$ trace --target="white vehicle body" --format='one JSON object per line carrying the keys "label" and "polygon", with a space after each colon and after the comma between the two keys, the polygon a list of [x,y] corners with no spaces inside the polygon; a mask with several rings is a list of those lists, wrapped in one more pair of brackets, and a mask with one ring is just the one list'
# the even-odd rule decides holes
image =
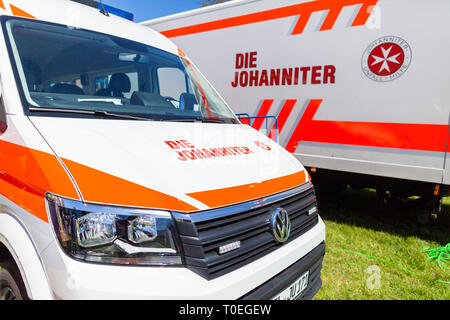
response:
{"label": "white vehicle body", "polygon": [[[442,0],[429,2],[414,0],[315,0],[237,0],[218,5],[162,18],[143,23],[171,39],[195,61],[237,113],[246,113],[253,117],[270,115],[278,117],[279,143],[295,156],[307,167],[446,185],[450,184],[448,145],[450,100],[448,62],[450,45],[444,41],[449,25],[450,2]],[[266,126],[253,122],[253,127],[266,131]],[[277,129],[270,118],[268,129]],[[206,51],[199,43],[208,43]],[[271,72],[281,72],[279,76],[272,76]],[[278,136],[271,132],[274,139]]]}
{"label": "white vehicle body", "polygon": [[[115,39],[111,46],[131,44],[138,50],[143,47],[186,64],[195,76],[202,77],[175,45],[157,32],[117,17],[104,15],[97,10],[77,3],[61,0],[1,0],[0,5],[2,24],[0,36],[0,65],[2,104],[0,108],[0,265],[8,256],[16,264],[30,299],[239,299],[253,292],[253,298],[273,298],[292,284],[281,282],[266,292],[254,292],[260,286],[277,280],[277,276],[284,272],[299,277],[298,272],[310,272],[310,284],[302,297],[312,298],[320,286],[320,267],[324,251],[325,227],[317,212],[315,197],[309,175],[299,162],[271,139],[236,120],[235,124],[210,121],[150,121],[107,116],[103,111],[81,115],[74,109],[64,116],[48,106],[70,95],[59,91],[53,97],[51,90],[66,88],[77,91],[81,87],[93,96],[76,97],[77,104],[87,103],[108,104],[119,113],[126,97],[95,98],[96,77],[101,75],[95,66],[73,79],[63,78],[60,69],[52,67],[45,50],[60,50],[78,34],[83,41],[99,42],[103,39]],[[246,239],[232,242],[232,248],[226,246],[232,240],[210,239],[218,242],[210,250],[209,256],[217,260],[250,248],[259,255],[239,258],[236,268],[223,267],[218,274],[211,276],[197,224],[212,219],[225,219],[254,210],[263,212],[264,237],[270,240],[267,248],[258,248],[258,243],[249,244],[251,231]],[[294,204],[309,201],[299,216],[308,221],[307,231],[292,235],[287,243],[277,243],[270,227],[278,204],[301,194],[309,197]],[[92,250],[84,240],[97,232],[88,228],[92,218],[101,221],[104,235],[96,239],[104,241],[107,234],[115,236],[108,245],[113,246],[118,255],[110,256],[96,247]],[[158,222],[163,220],[175,228],[167,231],[168,247],[135,247],[131,241],[154,233],[160,238]],[[58,66],[63,69],[81,68],[91,62],[83,60],[76,46],[70,49],[75,58]],[[117,67],[137,64],[141,56],[124,52],[118,55]],[[41,70],[40,79],[31,84],[26,60],[32,57]],[[108,221],[116,221],[131,211],[136,220],[128,221],[127,233]],[[42,35],[42,48],[22,40],[32,39],[35,34]],[[179,262],[176,266],[165,266],[166,254],[151,254],[162,251]],[[136,266],[133,261],[161,261],[158,266]],[[53,46],[46,46],[48,39],[62,36]],[[125,243],[118,235],[120,230],[131,240]],[[284,210],[291,216],[292,234],[296,223],[288,209]],[[224,227],[215,229],[218,235],[229,226],[223,222]],[[202,87],[198,82],[202,97],[206,100]],[[76,260],[69,253],[80,254]],[[136,249],[140,257],[131,256]],[[112,54],[106,48],[101,54]],[[140,78],[138,90],[144,86]],[[38,99],[47,99],[43,106]],[[57,27],[61,32],[49,32]],[[111,90],[112,75],[107,90]]]}

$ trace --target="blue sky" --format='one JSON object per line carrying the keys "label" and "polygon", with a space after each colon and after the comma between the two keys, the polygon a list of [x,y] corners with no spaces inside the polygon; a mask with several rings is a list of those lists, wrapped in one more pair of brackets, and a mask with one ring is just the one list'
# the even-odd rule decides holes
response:
{"label": "blue sky", "polygon": [[105,4],[133,13],[135,16],[135,21],[139,22],[172,14],[187,11],[201,7],[201,0],[103,0],[104,4]]}

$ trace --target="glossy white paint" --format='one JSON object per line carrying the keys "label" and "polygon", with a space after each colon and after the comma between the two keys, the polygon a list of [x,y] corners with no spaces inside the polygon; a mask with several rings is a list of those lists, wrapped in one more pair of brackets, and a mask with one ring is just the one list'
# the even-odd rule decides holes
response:
{"label": "glossy white paint", "polygon": [[[54,297],[49,284],[40,254],[39,249],[33,241],[30,233],[25,229],[30,228],[35,228],[32,224],[38,224],[43,222],[35,221],[30,225],[28,220],[26,225],[22,218],[24,212],[17,211],[15,212],[3,205],[0,205],[0,242],[4,244],[13,257],[18,267],[25,284],[28,295],[30,299],[43,300],[53,299]],[[0,196],[0,201],[4,198]]]}
{"label": "glossy white paint", "polygon": [[[0,32],[0,66],[3,97],[7,113],[8,130],[0,138],[0,142],[7,142],[55,156],[62,166],[64,158],[178,198],[201,210],[208,209],[206,205],[186,195],[188,193],[242,185],[280,177],[305,170],[298,161],[275,143],[260,133],[244,125],[198,124],[116,120],[52,118],[25,116],[3,37]],[[0,241],[8,247],[18,264],[30,297],[36,299],[116,299],[133,298],[156,299],[218,299],[237,298],[266,281],[299,259],[325,240],[324,225],[322,221],[313,229],[301,237],[276,251],[238,270],[212,281],[207,281],[189,270],[182,268],[146,268],[107,266],[76,262],[64,254],[57,243],[50,225],[32,215],[12,199],[0,194]],[[174,44],[159,34],[147,28],[113,16],[107,18],[94,9],[64,0],[3,0],[6,10],[0,10],[0,15],[12,15],[10,4],[17,7],[38,19],[106,33],[142,42],[176,54],[178,50]],[[180,161],[164,141],[181,139],[188,140],[199,148],[247,146],[254,153],[219,159],[204,159],[197,161]],[[82,200],[83,190],[76,185],[77,177],[66,168],[66,172]],[[270,152],[257,146],[254,141],[263,142],[272,148]]]}
{"label": "glossy white paint", "polygon": [[[450,2],[446,1],[397,0],[393,1],[379,1],[366,25],[351,27],[363,3],[344,7],[330,30],[320,31],[328,14],[328,10],[313,12],[302,34],[292,34],[295,25],[302,18],[298,15],[223,29],[178,36],[171,38],[201,69],[223,96],[235,112],[256,115],[263,99],[275,99],[268,115],[278,115],[286,99],[296,99],[297,103],[282,132],[279,141],[282,146],[286,146],[310,99],[323,99],[322,103],[313,120],[413,124],[448,126],[450,107],[450,67],[449,63],[450,45],[448,41]],[[447,158],[445,142],[440,145],[441,151],[427,152],[391,148],[361,147],[347,144],[319,143],[303,141],[294,153],[305,165],[313,167],[446,184],[450,183],[449,165],[443,165]],[[233,87],[237,53],[257,52],[257,70],[279,68],[332,65],[336,67],[336,84],[312,84],[289,86]],[[309,2],[310,0],[240,0],[148,21],[143,24],[161,32]],[[401,77],[389,82],[377,82],[367,78],[362,69],[363,54],[372,42],[384,36],[396,36],[406,40],[411,49],[412,59],[408,69]],[[415,142],[405,141],[408,146]]]}
{"label": "glossy white paint", "polygon": [[185,268],[166,268],[107,266],[92,264],[80,263],[64,255],[55,243],[41,254],[46,263],[50,282],[56,298],[73,299],[141,299],[164,300],[229,300],[239,298],[260,285],[294,263],[324,241],[325,226],[321,219],[319,224],[304,235],[273,252],[237,270],[210,281],[205,279]]}
{"label": "glossy white paint", "polygon": [[[288,154],[285,150],[262,134],[244,125],[204,124],[116,120],[72,119],[33,117],[31,120],[59,157],[71,160],[155,190],[181,198],[188,193],[232,187],[270,179],[295,173],[304,170],[300,163]],[[247,146],[254,154],[187,161],[179,161],[178,154],[164,142],[178,140],[186,140],[199,149],[206,148]],[[262,141],[272,147],[272,151],[263,150],[255,145],[254,141]]]}

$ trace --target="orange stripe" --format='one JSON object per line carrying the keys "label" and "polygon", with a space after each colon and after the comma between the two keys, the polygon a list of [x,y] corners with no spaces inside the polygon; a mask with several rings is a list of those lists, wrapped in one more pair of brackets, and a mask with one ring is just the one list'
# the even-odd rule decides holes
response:
{"label": "orange stripe", "polygon": [[306,176],[304,171],[278,178],[264,181],[260,183],[255,183],[228,188],[192,193],[187,195],[213,208],[231,205],[256,199],[278,193],[298,186],[306,182]]}
{"label": "orange stripe", "polygon": [[298,4],[259,12],[215,21],[208,22],[190,26],[178,28],[161,32],[165,36],[170,38],[217,30],[245,25],[284,18],[300,15],[298,23],[294,28],[292,34],[298,34],[302,33],[312,13],[326,10],[330,10],[332,15],[328,21],[326,26],[332,22],[337,11],[340,12],[343,7],[355,5],[362,5],[360,10],[352,26],[357,26],[365,24],[378,0],[317,0]]}
{"label": "orange stripe", "polygon": [[250,122],[249,118],[242,118],[240,119],[239,119],[242,125],[243,124],[247,125],[251,124],[248,122]]}
{"label": "orange stripe", "polygon": [[198,209],[174,197],[142,186],[120,178],[64,158],[63,161],[71,173],[82,193],[83,199],[88,202],[125,206],[140,207],[180,211],[186,212],[193,211],[197,211]]}
{"label": "orange stripe", "polygon": [[39,195],[35,193],[28,192],[26,188],[23,188],[16,184],[12,184],[2,175],[0,175],[0,194],[7,198],[25,210],[41,220],[48,223],[48,219],[45,204],[44,195]]}
{"label": "orange stripe", "polygon": [[28,192],[37,196],[44,197],[46,192],[43,190],[35,186],[31,185],[28,183],[21,181],[10,175],[4,172],[0,172],[0,179],[1,179],[6,182],[13,186],[14,186],[24,191]]}
{"label": "orange stripe", "polygon": [[0,8],[4,9],[5,10],[6,10],[5,6],[2,0],[0,0]]}
{"label": "orange stripe", "polygon": [[295,35],[302,34],[311,16],[312,12],[308,12],[308,13],[301,14],[292,32],[292,35]]}
{"label": "orange stripe", "polygon": [[286,123],[297,101],[296,99],[289,99],[287,100],[286,100],[277,118],[278,120],[278,128],[276,126],[276,122],[270,131],[269,138],[275,141],[277,136],[281,134]]}
{"label": "orange stripe", "polygon": [[440,152],[446,152],[447,137],[449,128],[449,125],[428,124],[390,123],[336,121],[314,120],[313,119],[323,100],[311,100],[286,147],[287,151],[294,153],[301,141],[305,141],[322,143],[339,144],[414,150]]}
{"label": "orange stripe", "polygon": [[361,26],[366,24],[368,19],[378,2],[378,0],[373,0],[371,1],[367,1],[363,4],[356,17],[352,25],[352,27]]}
{"label": "orange stripe", "polygon": [[328,14],[321,27],[320,31],[324,31],[331,30],[334,26],[343,8],[344,7],[335,6],[337,7],[332,8]]}
{"label": "orange stripe", "polygon": [[[7,198],[43,221],[48,222],[44,198],[46,192],[51,192],[64,197],[80,200],[78,194],[70,178],[63,167],[54,155],[0,140],[0,194]],[[198,209],[176,198],[72,161],[63,158],[63,161],[75,179],[82,192],[85,201],[90,202],[124,206],[140,207],[189,212],[198,211]],[[262,182],[229,188],[195,193],[189,195],[213,208],[243,202],[277,193],[298,186],[307,181],[304,171],[291,175]]]}
{"label": "orange stripe", "polygon": [[[274,101],[273,99],[267,99],[262,102],[262,103],[256,116],[257,117],[266,117]],[[259,118],[255,118],[253,123],[252,126],[255,129],[259,131],[262,125],[266,119]]]}
{"label": "orange stripe", "polygon": [[10,3],[11,10],[13,14],[13,15],[28,18],[36,19],[35,17],[19,8],[11,4]]}
{"label": "orange stripe", "polygon": [[25,147],[4,141],[0,141],[0,194],[12,201],[43,221],[48,222],[44,198],[45,192],[52,192],[68,198],[79,199],[77,192],[65,170],[54,155]]}

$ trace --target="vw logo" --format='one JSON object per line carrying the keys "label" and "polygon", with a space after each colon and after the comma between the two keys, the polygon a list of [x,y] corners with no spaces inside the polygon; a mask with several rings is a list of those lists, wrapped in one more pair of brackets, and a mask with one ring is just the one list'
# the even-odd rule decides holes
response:
{"label": "vw logo", "polygon": [[290,235],[291,227],[291,223],[288,214],[286,210],[282,208],[279,208],[275,209],[272,215],[272,229],[273,235],[276,241],[280,242],[278,243],[283,243],[287,241]]}

